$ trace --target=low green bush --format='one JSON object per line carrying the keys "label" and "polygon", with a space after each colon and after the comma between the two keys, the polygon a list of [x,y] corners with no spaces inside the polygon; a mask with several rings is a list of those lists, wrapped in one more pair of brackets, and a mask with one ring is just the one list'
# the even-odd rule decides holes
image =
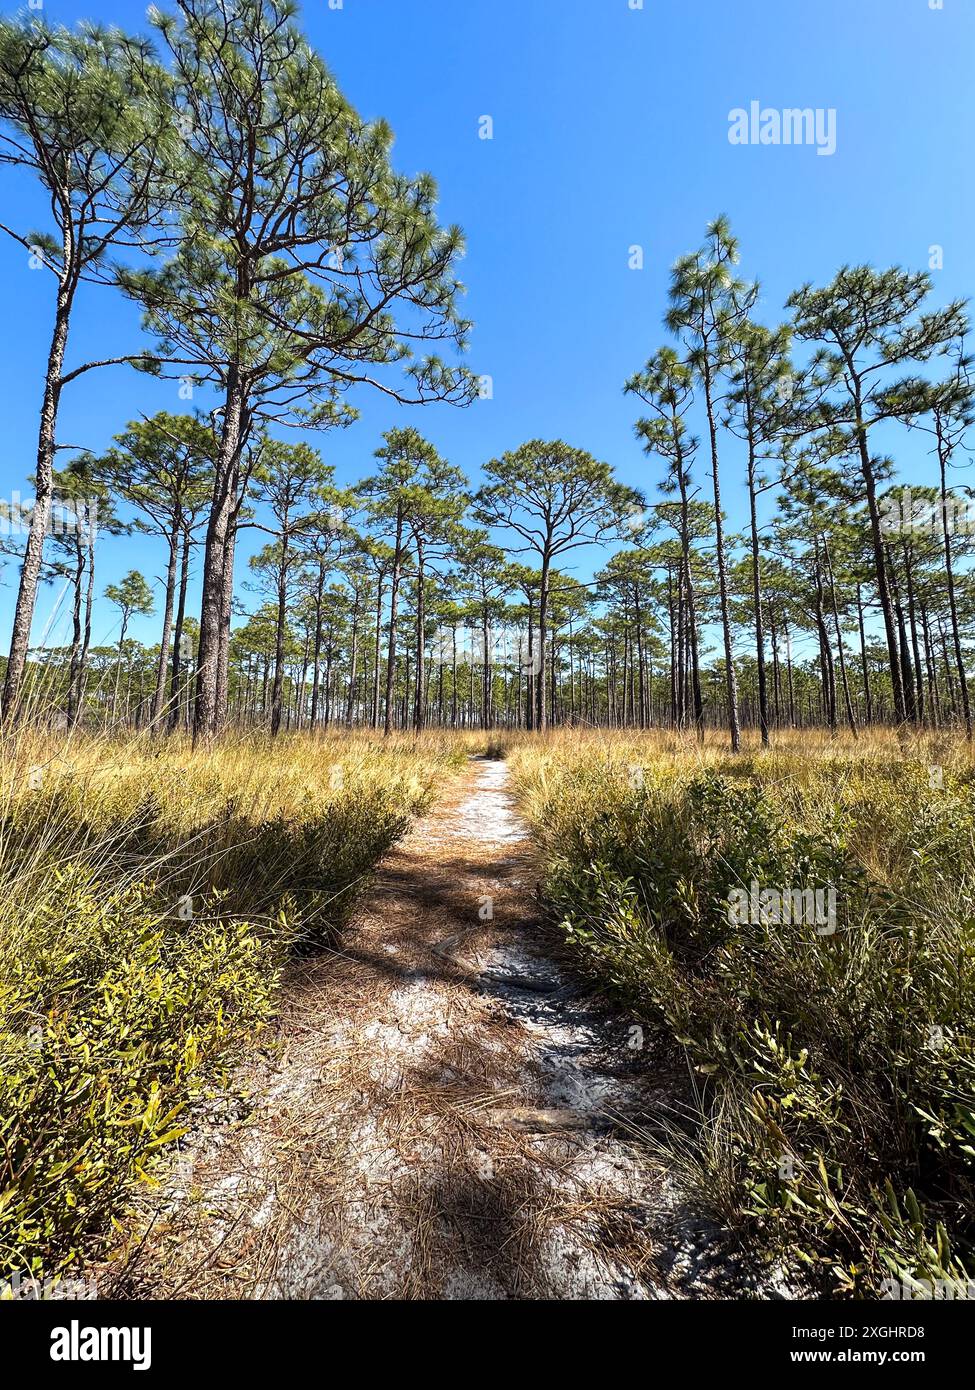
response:
{"label": "low green bush", "polygon": [[40,763],[37,750],[6,767],[0,815],[0,1275],[52,1279],[97,1251],[128,1206],[133,1183],[151,1178],[154,1160],[184,1133],[193,1101],[224,1083],[229,1068],[272,1017],[289,959],[332,942],[379,859],[429,801],[437,779],[464,758],[445,744],[377,746],[311,738],[244,742],[197,754],[179,744],[119,745],[81,742],[72,761],[59,754],[45,778],[25,778],[20,762]]}
{"label": "low green bush", "polygon": [[[698,1075],[709,1145],[700,1147],[700,1192],[720,1192],[744,1229],[770,1249],[795,1255],[831,1290],[875,1293],[884,1279],[965,1281],[975,1273],[975,808],[971,780],[947,773],[939,786],[921,763],[836,758],[810,769],[784,759],[687,769],[648,766],[638,778],[611,758],[541,763],[516,758],[518,787],[542,848],[544,898],[589,974],[685,1049]],[[835,891],[834,924],[778,920],[776,911],[729,912],[731,891],[752,886]]]}
{"label": "low green bush", "polygon": [[51,875],[46,896],[35,904],[30,947],[5,962],[0,981],[0,1052],[0,1272],[51,1276],[73,1260],[122,1211],[130,1179],[145,1175],[152,1155],[183,1132],[185,1110],[242,1040],[256,1033],[269,1019],[282,955],[273,937],[239,921],[160,917],[151,888],[140,886],[109,894],[79,866]]}

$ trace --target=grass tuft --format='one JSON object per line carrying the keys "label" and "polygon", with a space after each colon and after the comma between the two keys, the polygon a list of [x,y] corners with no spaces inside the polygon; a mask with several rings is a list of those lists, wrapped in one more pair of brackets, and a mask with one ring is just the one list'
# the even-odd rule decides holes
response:
{"label": "grass tuft", "polygon": [[[783,737],[777,749],[731,759],[717,747],[654,735],[593,740],[513,739],[509,751],[519,796],[541,846],[545,899],[585,971],[685,1050],[701,1086],[702,1114],[669,1139],[673,1165],[697,1168],[696,1190],[770,1251],[798,1257],[824,1290],[875,1296],[885,1280],[966,1282],[975,1276],[975,770],[965,744],[879,735],[856,743]],[[772,888],[835,892],[835,922],[785,921],[771,899],[757,914],[729,912],[729,893]]]}
{"label": "grass tuft", "polygon": [[151,1180],[154,1158],[184,1133],[188,1105],[222,1081],[243,1044],[267,1028],[290,957],[327,945],[340,928],[376,862],[433,797],[438,780],[465,755],[442,739],[376,741],[353,737],[245,738],[194,752],[187,742],[75,737],[68,743],[26,733],[3,748],[0,768],[0,1272],[49,1279],[96,1249],[124,1210],[134,1181]]}

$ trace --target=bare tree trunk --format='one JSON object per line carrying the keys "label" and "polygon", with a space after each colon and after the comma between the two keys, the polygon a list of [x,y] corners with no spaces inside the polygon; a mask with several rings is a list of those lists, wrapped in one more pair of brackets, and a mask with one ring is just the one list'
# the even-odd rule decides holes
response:
{"label": "bare tree trunk", "polygon": [[967,681],[961,644],[953,569],[953,558],[948,519],[946,475],[947,457],[940,420],[937,426],[938,452],[939,456],[942,526],[952,639],[967,741],[971,742],[973,735],[973,721]]}
{"label": "bare tree trunk", "polygon": [[72,611],[72,639],[68,675],[65,712],[66,725],[69,729],[74,727],[77,718],[78,696],[77,687],[82,637],[82,618],[83,584],[85,565],[85,554],[83,548],[79,522],[75,529],[76,564],[73,582],[74,588]]}
{"label": "bare tree trunk", "polygon": [[873,721],[873,706],[865,632],[865,627],[861,594],[861,586],[857,583],[856,596],[861,656],[865,704],[865,723],[869,726]]}
{"label": "bare tree trunk", "polygon": [[206,536],[202,575],[203,579],[193,732],[194,742],[212,739],[217,732],[219,713],[219,671],[224,628],[226,555],[234,503],[233,487],[236,476],[244,411],[244,391],[237,364],[231,364],[228,373],[221,440],[216,463],[213,496]]}
{"label": "bare tree trunk", "polygon": [[358,659],[360,590],[356,587],[351,642],[349,684],[346,711],[346,724],[351,728],[353,720]]}
{"label": "bare tree trunk", "polygon": [[929,704],[931,725],[935,729],[939,728],[941,721],[940,698],[935,654],[926,606],[921,603],[920,610],[922,639],[929,692]]}
{"label": "bare tree trunk", "polygon": [[898,641],[900,687],[902,694],[903,718],[899,720],[900,723],[917,720],[917,706],[913,670],[908,644],[908,639],[903,607],[896,572],[892,562],[888,559],[886,565]]}
{"label": "bare tree trunk", "polygon": [[530,586],[528,586],[527,599],[528,612],[527,629],[527,661],[526,684],[525,726],[528,731],[534,729],[535,715],[535,661],[533,644],[535,639],[534,622],[534,604]]}
{"label": "bare tree trunk", "polygon": [[281,540],[281,554],[279,558],[275,634],[274,670],[271,705],[271,725],[270,730],[272,737],[279,733],[282,719],[282,697],[283,689],[285,633],[287,622],[288,538],[285,530]]}
{"label": "bare tree trunk", "polygon": [[95,595],[95,527],[89,520],[86,540],[87,548],[87,585],[85,597],[84,620],[83,632],[77,680],[77,706],[76,721],[83,719],[87,682],[89,651],[90,653],[93,608]]}
{"label": "bare tree trunk", "polygon": [[67,340],[73,290],[61,286],[58,294],[54,328],[49,353],[37,443],[34,505],[31,512],[29,531],[23,559],[2,696],[2,719],[13,724],[20,717],[22,688],[43,557],[43,548],[51,511],[53,491],[53,466],[62,369]]}
{"label": "bare tree trunk", "polygon": [[687,587],[687,617],[690,642],[691,674],[695,721],[699,743],[703,743],[705,728],[703,695],[700,676],[699,646],[696,619],[696,608],[694,591],[689,569],[688,567],[685,575]]}
{"label": "bare tree trunk", "polygon": [[417,550],[416,608],[415,635],[417,654],[416,683],[414,701],[413,721],[415,733],[423,730],[425,711],[424,707],[425,689],[425,600],[424,551],[422,538],[416,533],[415,538]]}
{"label": "bare tree trunk", "polygon": [[830,588],[832,616],[833,616],[841,678],[844,695],[847,720],[854,738],[858,738],[858,731],[847,675],[844,649],[839,619],[833,570],[827,542],[824,537],[824,551]]}
{"label": "bare tree trunk", "polygon": [[[229,684],[229,658],[232,616],[235,553],[238,528],[237,522],[242,500],[239,496],[232,511],[227,533],[222,582],[222,604],[219,647],[217,665],[216,733],[220,733],[224,727],[226,719]],[[237,471],[235,467],[234,486],[235,493],[238,485]]]}
{"label": "bare tree trunk", "polygon": [[713,391],[710,362],[705,352],[704,373],[705,400],[709,431],[715,511],[716,559],[719,585],[719,602],[725,657],[728,713],[731,748],[733,752],[739,752],[741,744],[737,680],[734,663],[721,499],[716,425],[713,402]]}
{"label": "bare tree trunk", "polygon": [[175,620],[173,632],[173,651],[170,687],[170,706],[167,724],[169,733],[174,732],[180,723],[182,696],[180,684],[183,661],[181,652],[189,574],[191,542],[189,530],[184,530],[179,585]]}
{"label": "bare tree trunk", "polygon": [[[670,642],[670,684],[671,724],[676,731],[683,727],[685,707],[683,683],[684,677],[683,648],[684,643],[683,616],[684,611],[680,592],[675,596],[673,566],[667,568],[667,601]],[[678,591],[682,585],[682,568],[679,572]]]}
{"label": "bare tree trunk", "polygon": [[774,609],[770,607],[769,614],[769,621],[773,668],[774,721],[777,729],[781,724],[781,677],[777,629],[775,624]]}
{"label": "bare tree trunk", "polygon": [[910,546],[904,543],[902,549],[904,559],[908,606],[908,619],[914,663],[914,670],[916,697],[915,704],[915,717],[918,724],[923,724],[925,711],[924,690],[924,675],[920,655],[915,608],[912,559]]}
{"label": "bare tree trunk", "polygon": [[390,617],[388,638],[384,722],[384,736],[389,736],[393,726],[393,699],[395,679],[396,623],[402,561],[402,541],[403,519],[402,510],[398,506],[397,514],[393,567],[391,576]]}
{"label": "bare tree trunk", "polygon": [[883,535],[876,493],[876,483],[872,462],[870,458],[867,429],[863,420],[859,380],[855,384],[855,401],[856,411],[855,428],[862,475],[865,483],[875,563],[878,594],[884,619],[896,719],[900,724],[908,718],[895,621]]}
{"label": "bare tree trunk", "polygon": [[151,712],[151,723],[154,727],[159,724],[162,718],[168,670],[174,601],[177,577],[179,534],[180,525],[178,520],[168,538],[168,557],[165,584],[164,611],[159,655],[157,665],[155,688]]}
{"label": "bare tree trunk", "polygon": [[377,573],[376,613],[373,658],[374,664],[373,677],[371,724],[374,729],[378,728],[379,722],[380,659],[381,647],[381,626],[383,589],[382,576]]}
{"label": "bare tree trunk", "polygon": [[762,747],[769,747],[769,719],[764,637],[760,554],[756,499],[756,482],[755,475],[756,463],[754,442],[749,438],[747,473],[750,510],[751,554],[753,600],[755,611],[755,629],[759,708],[759,718]]}
{"label": "bare tree trunk", "polygon": [[535,727],[543,733],[547,729],[546,686],[545,678],[546,666],[547,620],[548,616],[550,556],[545,552],[542,559],[539,601],[538,624],[538,657],[536,661],[534,652],[531,656],[533,668],[537,673],[535,684]]}
{"label": "bare tree trunk", "polygon": [[939,619],[939,634],[941,642],[942,657],[952,720],[957,718],[957,705],[952,665],[949,659],[947,639],[943,624]]}
{"label": "bare tree trunk", "polygon": [[482,613],[482,657],[483,661],[482,670],[482,728],[487,730],[493,727],[492,694],[492,666],[490,656],[488,616],[486,603]]}

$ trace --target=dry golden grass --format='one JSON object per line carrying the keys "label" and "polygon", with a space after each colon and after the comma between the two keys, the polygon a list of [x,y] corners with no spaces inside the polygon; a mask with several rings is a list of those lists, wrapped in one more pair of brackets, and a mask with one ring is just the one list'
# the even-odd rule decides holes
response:
{"label": "dry golden grass", "polygon": [[275,1012],[282,972],[295,957],[332,941],[380,857],[433,797],[437,785],[464,756],[441,739],[377,741],[345,736],[235,739],[195,752],[186,741],[75,736],[68,740],[27,731],[1,745],[0,790],[0,1272],[38,1269],[51,1276],[98,1240],[125,1200],[131,1180],[150,1175],[154,1154],[179,1139],[185,1103],[201,1095]]}
{"label": "dry golden grass", "polygon": [[[665,733],[515,739],[509,749],[518,791],[540,848],[544,896],[583,969],[682,1047],[703,1088],[697,1121],[667,1137],[674,1171],[697,1169],[696,1187],[720,1214],[802,1255],[826,1287],[875,1292],[881,1278],[966,1280],[975,1266],[971,1163],[975,1124],[975,766],[972,747],[955,734],[877,731],[859,737],[781,734],[767,751],[752,737],[737,758],[713,735],[702,744]],[[836,921],[814,925],[751,907],[747,921],[731,914],[732,891],[783,900],[797,889],[834,893]],[[784,1155],[795,1178],[779,1174]]]}
{"label": "dry golden grass", "polygon": [[[376,862],[476,753],[506,756],[535,838],[548,906],[578,928],[570,943],[583,970],[649,1016],[670,1022],[710,1078],[714,1040],[748,1052],[761,1092],[784,1105],[799,1048],[809,1045],[821,1069],[775,1119],[811,1176],[802,1200],[819,1215],[799,1235],[818,1264],[835,1256],[823,1229],[839,1209],[847,1234],[847,1287],[867,1285],[883,1252],[915,1270],[961,1269],[968,1237],[955,1207],[966,1189],[954,1160],[941,1162],[950,1196],[934,1196],[957,1241],[942,1254],[927,1215],[915,1226],[876,1210],[871,1186],[892,1173],[898,1202],[926,1159],[919,1106],[958,1149],[971,1111],[971,919],[975,766],[971,747],[955,736],[872,731],[858,738],[782,732],[766,752],[753,735],[733,758],[723,737],[574,729],[541,734],[469,732],[383,739],[368,733],[235,737],[195,751],[186,740],[30,733],[0,742],[0,1137],[0,1269],[56,1271],[93,1247],[139,1177],[152,1177],[154,1153],[179,1141],[187,1102],[201,1097],[286,1003],[282,1037],[294,1040],[295,1104],[264,1106],[268,1161],[254,1173],[242,1150],[240,1200],[259,1202],[270,1175],[284,1195],[274,1229],[255,1229],[228,1199],[218,1252],[196,1245],[206,1274],[183,1262],[167,1286],[254,1293],[278,1279],[308,1191],[323,1222],[348,1221],[343,1239],[363,1264],[361,1290],[381,1284],[382,1262],[348,1213],[361,1109],[379,1108],[402,1170],[394,1187],[398,1222],[419,1235],[411,1295],[435,1288],[443,1256],[492,1260],[512,1290],[531,1288],[530,1256],[546,1228],[573,1219],[564,1202],[554,1204],[539,1141],[501,1118],[524,1110],[517,1039],[475,1001],[479,928],[457,928],[483,882],[470,844],[423,834],[392,854],[352,940],[335,934],[363,893]],[[712,898],[727,863],[750,874],[750,855],[774,854],[783,875],[798,840],[812,846],[820,869],[866,883],[862,924],[831,951],[773,937],[730,944],[716,927]],[[682,1130],[673,1164],[721,1195],[724,1216],[760,1199],[780,1221],[789,1192],[763,1181],[770,1132],[737,1074],[694,1134]],[[450,1033],[404,1087],[384,1075],[365,1031],[383,1023],[399,988],[427,975],[437,978]],[[426,1162],[433,1142],[448,1177],[435,1200],[453,1216],[436,1227],[430,1189],[408,1169]],[[495,1155],[496,1183],[486,1194],[468,1155],[479,1146]],[[932,1062],[923,1043],[931,1022],[944,1025],[949,1049]],[[611,1197],[600,1193],[580,1203],[580,1224],[595,1207],[614,1225]],[[711,823],[687,801],[701,783],[718,808]],[[889,1116],[885,1096],[895,1062],[900,1090]],[[835,1086],[843,1093],[843,1124],[832,1130]],[[822,1153],[829,1188],[816,1187]],[[836,1192],[840,1170],[855,1188]],[[780,1020],[796,1042],[777,1040]]]}

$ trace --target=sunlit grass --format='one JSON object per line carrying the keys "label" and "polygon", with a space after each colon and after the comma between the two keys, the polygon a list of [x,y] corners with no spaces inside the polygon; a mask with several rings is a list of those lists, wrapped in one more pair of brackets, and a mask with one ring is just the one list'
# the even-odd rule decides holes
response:
{"label": "sunlit grass", "polygon": [[[967,1281],[975,1268],[975,767],[970,746],[958,738],[878,732],[856,739],[790,733],[765,752],[752,741],[736,759],[712,736],[703,745],[666,734],[593,736],[516,737],[508,747],[515,785],[538,842],[546,902],[584,969],[684,1054],[698,1080],[697,1119],[669,1132],[672,1167],[689,1175],[701,1198],[768,1250],[805,1263],[818,1287],[876,1294],[884,1278]],[[729,916],[729,892],[752,884],[771,889],[834,887],[838,905],[836,931],[766,918],[735,923]]]}
{"label": "sunlit grass", "polygon": [[74,736],[68,740],[26,731],[3,746],[0,773],[0,1271],[50,1277],[92,1249],[124,1207],[131,1181],[151,1177],[153,1156],[180,1138],[187,1104],[218,1082],[244,1043],[267,1025],[275,1012],[278,990],[289,961],[332,940],[379,858],[431,799],[440,780],[467,757],[463,744],[439,738],[380,740],[350,736],[245,737],[194,751],[187,740]]}
{"label": "sunlit grass", "polygon": [[[722,737],[568,729],[543,735],[469,732],[383,739],[370,733],[235,737],[195,751],[187,739],[22,733],[0,751],[0,1270],[47,1276],[95,1250],[124,1208],[132,1181],[152,1178],[154,1156],[179,1139],[190,1102],[220,1083],[241,1049],[270,1023],[293,960],[332,943],[378,859],[473,752],[509,758],[514,787],[537,840],[543,898],[585,973],[649,1024],[692,1067],[697,1108],[653,1137],[681,1183],[766,1251],[804,1262],[818,1287],[875,1294],[883,1277],[962,1280],[971,1274],[975,1188],[975,760],[964,740],[942,736],[780,734],[768,751],[753,738],[732,758]],[[767,886],[835,885],[840,907],[839,931],[823,937],[800,924],[728,923],[728,889],[756,880]]]}

